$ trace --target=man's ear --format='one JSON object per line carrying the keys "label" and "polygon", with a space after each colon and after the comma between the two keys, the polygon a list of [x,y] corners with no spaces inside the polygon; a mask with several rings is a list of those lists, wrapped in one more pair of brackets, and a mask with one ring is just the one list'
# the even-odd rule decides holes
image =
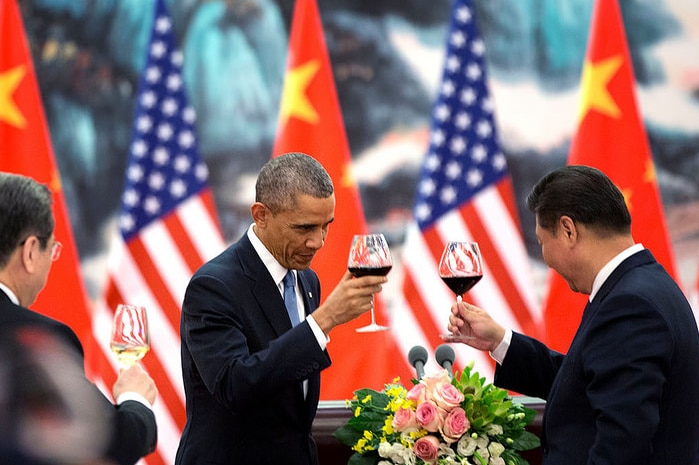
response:
{"label": "man's ear", "polygon": [[268,219],[268,217],[271,213],[265,205],[260,202],[254,202],[251,207],[251,214],[252,218],[256,225],[260,227],[264,227]]}
{"label": "man's ear", "polygon": [[558,227],[561,233],[567,240],[572,241],[577,240],[578,232],[575,222],[568,216],[564,215],[559,218],[559,222]]}
{"label": "man's ear", "polygon": [[41,245],[39,239],[35,236],[29,236],[21,246],[21,259],[22,265],[28,272],[32,273],[36,270],[40,259]]}

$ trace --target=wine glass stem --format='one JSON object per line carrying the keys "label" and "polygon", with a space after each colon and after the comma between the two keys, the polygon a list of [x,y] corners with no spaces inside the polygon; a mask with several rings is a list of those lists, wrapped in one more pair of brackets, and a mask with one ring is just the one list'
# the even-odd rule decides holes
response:
{"label": "wine glass stem", "polygon": [[372,324],[376,324],[375,318],[374,305],[374,297],[372,294],[371,303],[371,322]]}
{"label": "wine glass stem", "polygon": [[456,298],[457,303],[461,303],[462,301],[462,297],[461,295],[457,295]]}

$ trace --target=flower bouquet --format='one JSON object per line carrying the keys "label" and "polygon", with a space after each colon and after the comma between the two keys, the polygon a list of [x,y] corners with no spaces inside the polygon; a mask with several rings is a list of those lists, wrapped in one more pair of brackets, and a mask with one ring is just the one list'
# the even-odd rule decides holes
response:
{"label": "flower bouquet", "polygon": [[380,392],[369,389],[359,389],[347,404],[354,414],[333,436],[354,451],[347,465],[439,464],[482,465],[522,465],[528,463],[518,452],[540,447],[539,438],[524,428],[535,418],[535,411],[512,401],[506,391],[488,383],[475,372],[471,372],[472,365],[451,377],[445,369],[433,375],[423,377],[408,390],[396,379]]}

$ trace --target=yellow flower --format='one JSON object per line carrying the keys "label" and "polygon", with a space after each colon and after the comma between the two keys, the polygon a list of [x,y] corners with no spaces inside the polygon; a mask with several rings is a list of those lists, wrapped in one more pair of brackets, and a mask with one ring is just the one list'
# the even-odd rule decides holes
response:
{"label": "yellow flower", "polygon": [[372,397],[369,393],[368,395],[363,398],[361,402],[365,404],[371,401]]}
{"label": "yellow flower", "polygon": [[387,435],[390,435],[394,433],[394,430],[392,425],[393,417],[389,416],[385,419],[383,429],[382,427],[382,432]]}

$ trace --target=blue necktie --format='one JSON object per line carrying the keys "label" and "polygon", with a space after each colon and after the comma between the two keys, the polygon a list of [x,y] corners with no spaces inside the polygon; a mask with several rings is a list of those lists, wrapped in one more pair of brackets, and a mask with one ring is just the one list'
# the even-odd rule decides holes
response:
{"label": "blue necktie", "polygon": [[286,308],[292,323],[292,327],[293,327],[300,323],[295,288],[295,278],[292,270],[289,270],[285,276],[283,281],[284,283],[284,300]]}

